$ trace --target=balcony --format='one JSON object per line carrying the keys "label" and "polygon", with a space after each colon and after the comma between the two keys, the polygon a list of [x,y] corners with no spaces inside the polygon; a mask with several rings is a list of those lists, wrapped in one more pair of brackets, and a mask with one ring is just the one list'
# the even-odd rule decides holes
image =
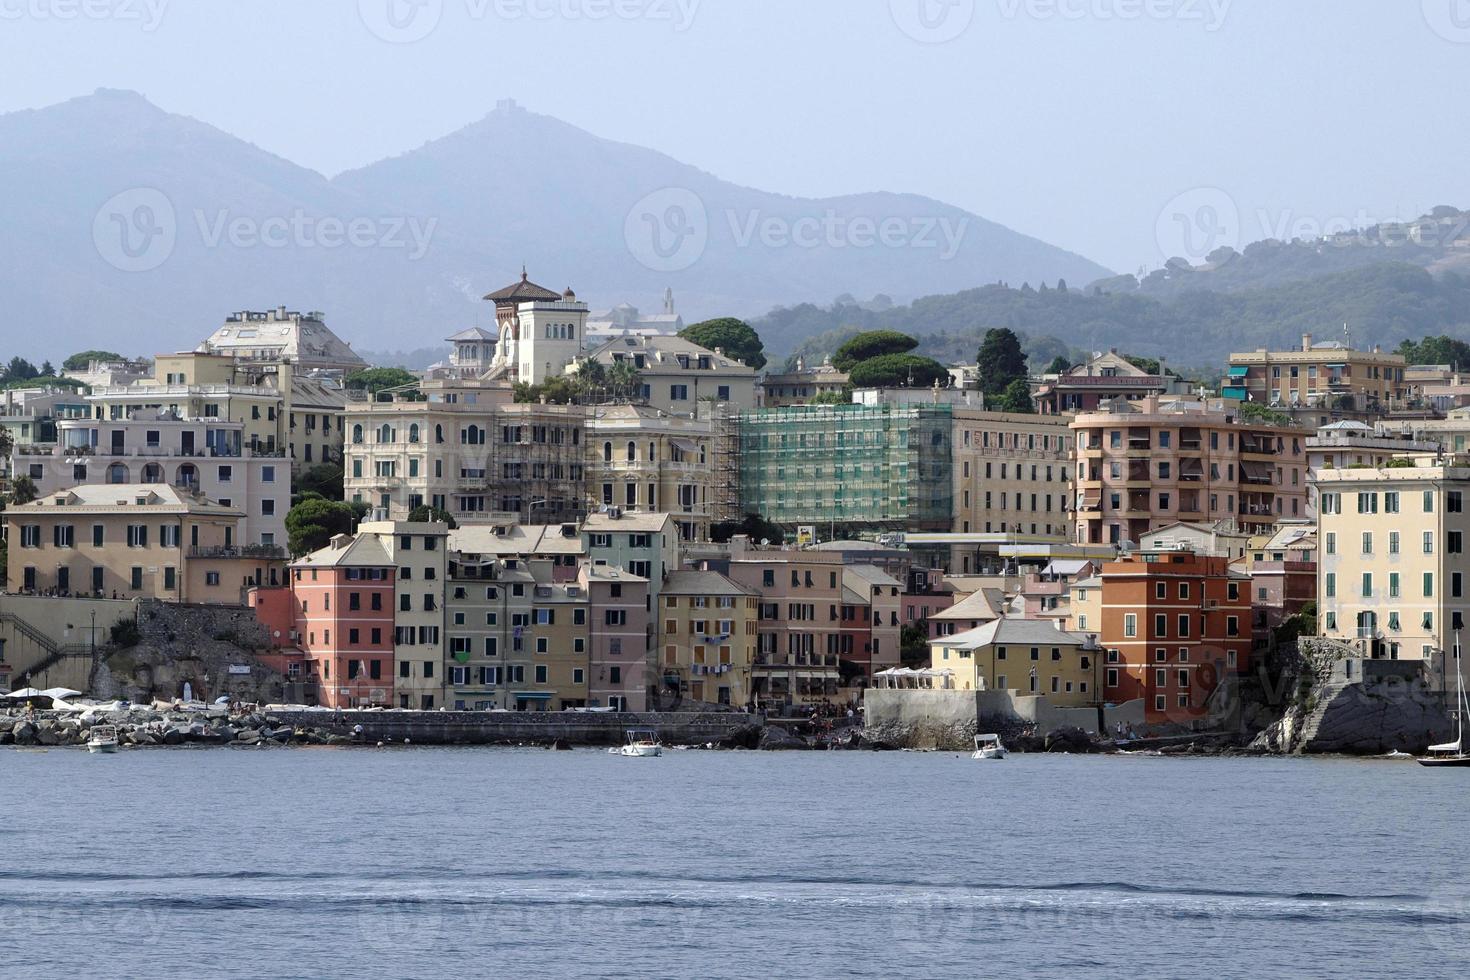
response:
{"label": "balcony", "polygon": [[285,547],[270,545],[244,545],[238,546],[190,547],[187,551],[187,557],[194,559],[286,560],[287,556]]}

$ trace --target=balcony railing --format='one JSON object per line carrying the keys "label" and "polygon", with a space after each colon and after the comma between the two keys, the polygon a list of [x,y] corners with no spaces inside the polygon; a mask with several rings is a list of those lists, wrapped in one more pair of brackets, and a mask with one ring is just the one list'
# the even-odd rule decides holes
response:
{"label": "balcony railing", "polygon": [[190,559],[250,559],[283,560],[287,557],[286,549],[282,546],[257,544],[253,545],[234,546],[190,547],[187,554]]}

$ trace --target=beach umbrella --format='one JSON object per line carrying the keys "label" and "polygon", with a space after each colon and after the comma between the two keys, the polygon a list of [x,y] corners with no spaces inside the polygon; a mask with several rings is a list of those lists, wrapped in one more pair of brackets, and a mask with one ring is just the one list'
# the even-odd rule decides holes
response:
{"label": "beach umbrella", "polygon": [[10,692],[10,693],[3,695],[4,698],[16,700],[24,700],[39,697],[48,696],[45,692],[29,687]]}
{"label": "beach umbrella", "polygon": [[43,695],[55,699],[64,699],[81,696],[82,692],[63,687],[55,687],[39,692]]}

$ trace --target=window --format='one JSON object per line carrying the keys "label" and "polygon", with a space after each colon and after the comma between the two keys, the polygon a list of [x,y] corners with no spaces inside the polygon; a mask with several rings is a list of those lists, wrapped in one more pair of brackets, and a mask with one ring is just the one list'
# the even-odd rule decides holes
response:
{"label": "window", "polygon": [[1428,598],[1434,596],[1434,573],[1430,572],[1423,573],[1422,588],[1424,597]]}
{"label": "window", "polygon": [[1446,513],[1462,513],[1462,491],[1448,491],[1446,495]]}
{"label": "window", "polygon": [[1462,532],[1457,530],[1448,532],[1447,539],[1447,554],[1462,554]]}
{"label": "window", "polygon": [[688,401],[688,386],[684,384],[674,384],[670,386],[670,400],[675,401]]}
{"label": "window", "polygon": [[1373,536],[1372,532],[1362,532],[1362,555],[1373,555]]}
{"label": "window", "polygon": [[1326,573],[1325,578],[1324,590],[1326,597],[1331,598],[1336,597],[1336,573]]}
{"label": "window", "polygon": [[1386,492],[1384,495],[1384,513],[1400,513],[1400,494],[1397,492]]}
{"label": "window", "polygon": [[1398,531],[1390,531],[1388,541],[1388,555],[1398,555],[1400,552],[1400,535]]}
{"label": "window", "polygon": [[1164,614],[1155,614],[1154,635],[1158,637],[1163,637],[1167,635],[1167,616]]}
{"label": "window", "polygon": [[1434,535],[1432,531],[1424,531],[1422,538],[1422,548],[1424,554],[1434,554]]}
{"label": "window", "polygon": [[1127,613],[1124,617],[1124,633],[1125,637],[1137,637],[1137,615],[1133,613]]}
{"label": "window", "polygon": [[147,525],[129,525],[127,529],[127,546],[131,548],[142,548],[147,547],[148,540]]}
{"label": "window", "polygon": [[1366,572],[1362,574],[1361,595],[1365,598],[1369,598],[1373,596],[1373,576],[1371,572]]}

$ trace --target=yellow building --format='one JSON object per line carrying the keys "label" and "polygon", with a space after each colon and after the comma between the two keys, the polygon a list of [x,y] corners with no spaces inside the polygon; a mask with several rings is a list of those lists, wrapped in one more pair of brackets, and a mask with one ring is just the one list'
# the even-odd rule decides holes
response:
{"label": "yellow building", "polygon": [[1452,663],[1447,668],[1443,651],[1452,650],[1470,604],[1465,595],[1466,540],[1470,535],[1470,456],[1420,455],[1402,456],[1382,467],[1325,470],[1318,473],[1318,621],[1320,634],[1358,646],[1366,658],[1425,660],[1434,683],[1454,684]]}
{"label": "yellow building", "polygon": [[239,545],[238,530],[243,514],[172,486],[91,484],[60,491],[5,511],[8,547],[8,586],[21,592],[157,599],[181,603],[240,604],[247,588],[284,582],[284,561],[281,551]]}
{"label": "yellow building", "polygon": [[669,573],[658,600],[660,609],[658,623],[662,686],[671,693],[676,684],[680,693],[691,700],[739,706],[751,700],[751,667],[755,660],[758,640],[758,596],[723,575],[710,571],[678,571]]}
{"label": "yellow building", "polygon": [[940,673],[952,671],[945,685],[961,691],[1009,691],[1024,696],[1045,696],[1051,706],[1078,707],[1097,704],[1100,689],[1099,654],[1090,636],[1059,630],[1052,621],[1002,618],[966,632],[931,641],[931,669]]}
{"label": "yellow building", "polygon": [[[1063,416],[1025,415],[956,408],[953,414],[954,533],[1012,533],[1042,536],[1061,542],[1070,538],[1072,485],[1070,419]],[[968,574],[970,555],[961,555],[953,567]]]}

